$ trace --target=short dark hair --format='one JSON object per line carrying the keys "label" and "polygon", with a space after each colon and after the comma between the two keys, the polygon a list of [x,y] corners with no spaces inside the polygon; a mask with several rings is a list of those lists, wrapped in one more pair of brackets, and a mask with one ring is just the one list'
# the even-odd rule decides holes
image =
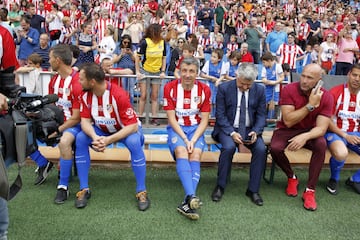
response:
{"label": "short dark hair", "polygon": [[73,55],[71,50],[70,49],[69,45],[63,44],[59,44],[52,47],[51,46],[50,52],[52,52],[53,56],[56,57],[60,58],[65,65],[71,66],[72,60]]}
{"label": "short dark hair", "polygon": [[274,60],[274,55],[273,57],[272,53],[267,51],[267,52],[264,53],[261,58],[262,61],[270,61]]}
{"label": "short dark hair", "polygon": [[93,79],[98,83],[103,83],[105,80],[105,74],[103,70],[98,64],[94,63],[85,63],[80,66],[79,71],[83,71],[87,80],[89,80]]}

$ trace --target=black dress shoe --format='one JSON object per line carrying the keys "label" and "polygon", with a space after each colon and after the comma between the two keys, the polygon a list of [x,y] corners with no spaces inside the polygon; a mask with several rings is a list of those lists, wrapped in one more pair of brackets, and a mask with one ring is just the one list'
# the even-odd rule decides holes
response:
{"label": "black dress shoe", "polygon": [[219,202],[221,199],[224,193],[224,189],[221,187],[220,186],[216,186],[211,196],[213,201],[215,202]]}
{"label": "black dress shoe", "polygon": [[249,190],[246,191],[246,196],[248,196],[254,204],[259,205],[257,206],[261,206],[263,205],[263,201],[259,193],[254,193]]}

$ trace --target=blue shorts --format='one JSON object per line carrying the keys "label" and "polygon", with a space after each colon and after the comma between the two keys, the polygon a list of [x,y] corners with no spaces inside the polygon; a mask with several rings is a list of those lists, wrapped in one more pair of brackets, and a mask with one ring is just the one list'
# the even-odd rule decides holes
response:
{"label": "blue shorts", "polygon": [[[327,146],[331,145],[334,141],[341,141],[351,150],[357,153],[358,154],[360,154],[360,145],[354,145],[347,142],[345,138],[343,138],[336,134],[332,132],[327,132],[324,136],[327,142]],[[347,132],[348,135],[354,135],[360,137],[360,132]]]}
{"label": "blue shorts", "polygon": [[[168,138],[168,144],[170,151],[174,157],[175,150],[177,147],[182,146],[186,148],[186,145],[182,137],[177,134],[170,125],[167,126]],[[180,126],[189,140],[192,138],[195,132],[198,127],[198,125],[193,125],[195,126]],[[197,141],[194,145],[194,148],[199,148],[202,152],[206,144],[204,136],[203,134]]]}
{"label": "blue shorts", "polygon": [[[147,71],[141,68],[140,71],[140,73],[148,76],[156,76],[158,77],[154,78],[149,77],[150,83],[151,84],[161,84],[162,79],[159,78],[161,72],[153,73]],[[146,83],[146,82],[148,78],[144,78],[137,81],[140,83]]]}
{"label": "blue shorts", "polygon": [[81,131],[81,126],[79,122],[78,124],[77,124],[74,126],[65,130],[64,133],[67,132],[71,133],[75,138],[77,134]]}

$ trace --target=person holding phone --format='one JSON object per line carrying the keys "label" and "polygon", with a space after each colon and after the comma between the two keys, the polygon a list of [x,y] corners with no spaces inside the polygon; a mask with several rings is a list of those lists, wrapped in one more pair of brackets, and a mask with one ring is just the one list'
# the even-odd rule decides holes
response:
{"label": "person holding phone", "polygon": [[263,201],[259,193],[261,179],[265,164],[266,148],[262,137],[262,133],[266,123],[266,103],[265,90],[264,86],[253,82],[258,74],[257,67],[251,63],[242,63],[239,67],[237,71],[236,79],[223,83],[218,86],[218,90],[216,98],[216,123],[212,135],[213,139],[221,143],[221,150],[219,160],[216,186],[211,196],[213,201],[217,202],[220,201],[223,195],[231,169],[232,160],[236,149],[243,145],[249,149],[252,154],[250,168],[250,175],[246,194],[255,205],[263,206]]}
{"label": "person holding phone", "polygon": [[300,78],[300,81],[286,85],[282,90],[279,103],[281,108],[282,118],[277,124],[277,128],[274,132],[271,142],[271,157],[284,172],[288,179],[286,191],[286,195],[290,197],[297,197],[299,181],[292,168],[288,158],[285,153],[285,150],[290,151],[296,151],[304,147],[312,152],[309,167],[309,175],[305,190],[302,196],[304,203],[303,207],[307,210],[314,211],[318,208],[315,198],[315,188],[325,159],[326,143],[324,136],[330,122],[330,118],[332,114],[333,99],[330,93],[321,87],[321,78],[323,71],[319,64],[310,64],[305,66]]}

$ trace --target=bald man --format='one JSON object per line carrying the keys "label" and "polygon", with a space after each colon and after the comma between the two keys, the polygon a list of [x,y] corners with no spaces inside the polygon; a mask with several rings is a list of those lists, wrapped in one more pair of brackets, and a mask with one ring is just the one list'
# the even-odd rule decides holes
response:
{"label": "bald man", "polygon": [[285,192],[290,197],[296,197],[298,194],[298,187],[299,181],[293,170],[285,153],[285,148],[289,151],[296,151],[304,147],[312,151],[309,167],[309,175],[305,190],[302,196],[305,210],[315,211],[317,208],[315,197],[315,188],[325,159],[326,143],[324,136],[327,130],[332,114],[332,109],[333,99],[330,93],[320,87],[316,87],[322,76],[322,70],[320,66],[316,64],[309,64],[304,69],[298,82],[290,84],[284,87],[280,99],[279,105],[281,106],[282,118],[278,123],[271,142],[271,154],[273,159],[284,172],[288,179],[287,187]]}

